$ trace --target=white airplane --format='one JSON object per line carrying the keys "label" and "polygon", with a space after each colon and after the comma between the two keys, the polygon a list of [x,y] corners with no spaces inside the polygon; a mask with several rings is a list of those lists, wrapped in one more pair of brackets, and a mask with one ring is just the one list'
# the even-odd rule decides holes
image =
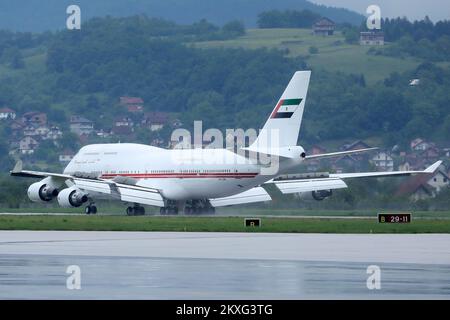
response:
{"label": "white airplane", "polygon": [[[295,175],[296,170],[300,164],[308,160],[334,157],[372,150],[376,148],[363,149],[314,155],[309,155],[297,143],[311,71],[298,71],[294,75],[269,117],[255,142],[245,149],[248,155],[226,149],[175,149],[169,150],[141,144],[121,143],[88,145],[81,148],[62,174],[23,170],[20,160],[11,172],[13,176],[44,178],[28,187],[28,196],[31,201],[46,202],[56,199],[61,207],[79,207],[86,203],[85,214],[96,214],[95,199],[114,199],[130,204],[126,211],[128,215],[137,215],[146,214],[143,205],[160,207],[160,214],[176,214],[180,211],[187,213],[213,213],[216,207],[272,200],[271,194],[274,189],[283,194],[296,193],[307,193],[316,200],[321,200],[332,195],[332,190],[348,187],[343,179],[366,177],[382,177],[432,173],[440,166],[440,160],[423,171],[409,171]],[[277,169],[269,174],[264,173],[268,166],[257,159],[251,159],[250,154],[261,156],[270,156],[278,159]],[[263,140],[263,133],[276,132],[279,138],[278,143]],[[222,159],[216,163],[210,159]]]}

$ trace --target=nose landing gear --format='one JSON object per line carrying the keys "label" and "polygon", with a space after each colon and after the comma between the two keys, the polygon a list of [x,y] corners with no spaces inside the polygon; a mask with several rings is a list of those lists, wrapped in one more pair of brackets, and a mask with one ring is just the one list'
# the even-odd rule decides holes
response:
{"label": "nose landing gear", "polygon": [[96,214],[97,212],[97,207],[92,203],[85,207],[85,214],[89,215],[92,214]]}

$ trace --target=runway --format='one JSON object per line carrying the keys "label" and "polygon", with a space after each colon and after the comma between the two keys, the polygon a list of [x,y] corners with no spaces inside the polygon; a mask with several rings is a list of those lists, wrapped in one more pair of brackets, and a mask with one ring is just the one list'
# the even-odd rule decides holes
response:
{"label": "runway", "polygon": [[[0,299],[253,299],[419,299],[450,299],[450,234],[390,235],[221,233],[133,232],[70,232],[48,231],[0,231]],[[81,271],[81,290],[69,290],[66,286],[66,268],[71,265],[78,265]],[[379,266],[381,273],[381,290],[368,290],[366,283],[368,277],[367,268],[370,264]]]}

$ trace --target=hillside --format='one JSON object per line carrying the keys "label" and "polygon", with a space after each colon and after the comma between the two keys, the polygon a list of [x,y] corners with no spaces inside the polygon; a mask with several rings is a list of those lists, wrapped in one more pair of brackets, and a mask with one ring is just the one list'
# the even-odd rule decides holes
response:
{"label": "hillside", "polygon": [[[370,47],[357,45],[347,44],[342,34],[338,30],[333,36],[323,37],[311,35],[311,29],[249,29],[245,35],[235,39],[219,41],[207,41],[194,43],[196,48],[243,48],[247,49],[268,48],[283,50],[288,50],[288,57],[300,57],[304,58],[308,65],[315,70],[320,69],[335,72],[340,72],[358,74],[363,74],[368,84],[372,84],[376,82],[384,79],[394,72],[402,73],[415,68],[421,63],[421,60],[409,57],[405,58],[388,57],[380,55],[376,56],[367,54]],[[309,48],[313,46],[318,49],[318,53],[314,54],[309,53]],[[387,48],[390,44],[385,45]]]}
{"label": "hillside", "polygon": [[[172,130],[169,119],[179,120],[189,130],[195,120],[203,120],[203,128],[259,128],[271,110],[295,70],[312,68],[313,72],[300,138],[305,146],[332,141],[330,149],[335,149],[346,142],[358,139],[371,139],[375,144],[390,147],[398,143],[404,149],[412,139],[419,137],[447,144],[450,127],[449,102],[450,70],[444,62],[430,63],[425,59],[367,54],[368,48],[346,44],[341,34],[330,37],[312,37],[307,30],[297,29],[245,30],[241,28],[221,28],[203,21],[189,25],[178,25],[169,21],[136,16],[124,18],[95,18],[85,23],[82,31],[64,31],[53,33],[28,34],[0,32],[0,107],[14,109],[19,120],[26,112],[35,111],[45,113],[47,118],[46,125],[60,127],[62,135],[53,145],[51,141],[38,141],[32,144],[37,148],[29,158],[36,163],[56,163],[58,155],[67,149],[76,150],[80,145],[96,142],[129,142],[154,143],[166,147]],[[20,139],[28,135],[17,124],[3,120],[0,123],[0,150],[6,159],[9,150],[18,150]],[[151,131],[147,123],[141,124],[146,113],[161,112],[167,120],[163,131]],[[69,130],[72,116],[86,118],[92,125],[92,131],[84,137]],[[119,103],[121,97],[131,97],[143,99],[141,114],[132,114]],[[116,121],[122,122],[135,124],[132,130],[117,128]],[[408,85],[411,78],[421,78],[420,86],[412,87]],[[317,53],[310,53],[310,47],[316,47]],[[1,159],[5,169],[11,167]]]}
{"label": "hillside", "polygon": [[211,1],[197,0],[61,0],[17,0],[13,1],[4,1],[0,5],[0,29],[9,29],[19,31],[26,31],[37,32],[64,28],[66,16],[65,12],[68,5],[75,4],[80,5],[82,12],[82,20],[85,21],[93,17],[103,17],[109,15],[115,17],[121,17],[140,14],[168,19],[179,23],[188,24],[204,18],[216,24],[221,25],[231,20],[241,20],[248,26],[256,26],[256,16],[263,11],[275,9],[283,10],[288,9],[308,9],[322,15],[330,18],[337,22],[349,22],[358,26],[364,17],[359,14],[345,9],[328,7],[314,4],[305,0],[217,0]]}

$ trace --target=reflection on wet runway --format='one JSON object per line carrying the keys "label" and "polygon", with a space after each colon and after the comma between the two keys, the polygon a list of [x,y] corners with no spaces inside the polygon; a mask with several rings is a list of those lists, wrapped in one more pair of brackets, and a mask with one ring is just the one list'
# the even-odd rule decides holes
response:
{"label": "reflection on wet runway", "polygon": [[[7,299],[251,299],[380,299],[384,298],[407,299],[450,299],[450,265],[383,263],[378,264],[381,269],[381,290],[369,290],[365,284],[369,275],[365,272],[370,263],[352,262],[331,262],[221,259],[187,258],[117,257],[103,257],[58,255],[0,255],[0,299]],[[81,270],[81,290],[69,290],[66,286],[66,280],[70,275],[65,273],[68,265],[78,265]]]}
{"label": "reflection on wet runway", "polygon": [[[181,232],[103,232],[67,231],[0,231],[0,298],[7,299],[249,299],[380,299],[450,298],[450,235],[446,234],[307,234],[259,233]],[[70,275],[65,272],[70,265],[80,266],[81,290],[68,290],[65,283]],[[367,268],[371,265],[380,266],[380,290],[368,290],[367,285]]]}

